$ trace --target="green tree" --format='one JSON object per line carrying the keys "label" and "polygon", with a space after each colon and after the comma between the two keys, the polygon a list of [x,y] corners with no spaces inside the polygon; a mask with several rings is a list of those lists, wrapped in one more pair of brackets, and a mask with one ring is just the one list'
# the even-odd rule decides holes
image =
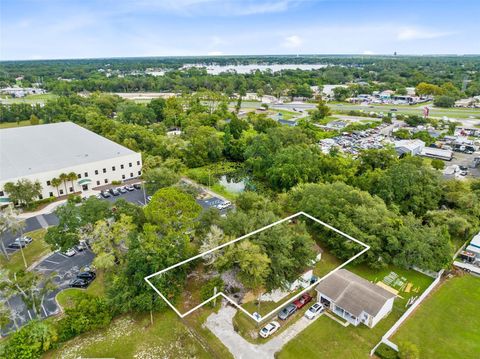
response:
{"label": "green tree", "polygon": [[5,183],[4,188],[5,192],[8,193],[9,197],[12,202],[27,206],[31,205],[33,201],[41,195],[42,187],[39,181],[33,182],[27,179],[19,179],[16,183],[10,182]]}
{"label": "green tree", "polygon": [[420,353],[418,347],[414,344],[410,342],[407,341],[399,343],[399,358],[402,359],[419,359],[420,357]]}
{"label": "green tree", "polygon": [[74,192],[75,192],[75,188],[74,181],[78,180],[77,179],[77,174],[75,172],[71,172],[67,174],[68,179],[70,182]]}
{"label": "green tree", "polygon": [[437,170],[443,170],[445,167],[445,162],[439,159],[432,159],[431,164],[432,167]]}
{"label": "green tree", "polygon": [[30,117],[30,125],[38,125],[40,121],[38,117],[34,114],[33,113]]}
{"label": "green tree", "polygon": [[65,195],[69,194],[68,193],[67,186],[67,181],[69,181],[70,180],[68,174],[64,173],[61,173],[59,176],[59,178],[62,182],[64,186],[65,191]]}
{"label": "green tree", "polygon": [[320,97],[317,102],[317,106],[316,110],[313,111],[311,115],[313,120],[316,122],[318,122],[323,119],[329,116],[331,113],[330,107],[326,104],[324,100]]}
{"label": "green tree", "polygon": [[151,169],[143,172],[142,179],[143,177],[145,189],[149,195],[153,194],[157,191],[162,188],[171,186],[178,182],[180,178],[179,174],[165,167],[159,167],[157,168]]}
{"label": "green tree", "polygon": [[161,98],[157,98],[152,100],[151,100],[147,107],[153,110],[157,122],[162,122],[165,118],[165,111],[166,103],[165,99]]}
{"label": "green tree", "polygon": [[51,185],[56,188],[57,192],[57,196],[59,197],[60,195],[59,191],[59,187],[62,183],[62,180],[58,178],[57,179],[56,177],[51,180]]}
{"label": "green tree", "polygon": [[443,95],[445,96],[440,96],[436,97],[434,101],[434,105],[438,107],[449,108],[454,106],[455,102],[455,98],[452,98],[454,97]]}
{"label": "green tree", "polygon": [[5,353],[7,358],[37,359],[45,352],[52,348],[57,341],[58,337],[56,330],[50,322],[37,320],[33,320],[16,332],[12,334],[5,346]]}
{"label": "green tree", "polygon": [[193,227],[193,220],[201,213],[201,207],[196,203],[194,198],[177,188],[172,187],[168,187],[159,190],[153,195],[151,200],[144,210],[146,218],[150,223],[157,225],[159,230],[165,233],[173,230],[178,231],[182,229],[187,230]]}

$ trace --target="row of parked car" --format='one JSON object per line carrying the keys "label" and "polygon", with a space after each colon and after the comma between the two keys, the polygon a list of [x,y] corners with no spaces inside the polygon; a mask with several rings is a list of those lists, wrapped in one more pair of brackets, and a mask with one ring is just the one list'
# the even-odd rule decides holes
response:
{"label": "row of parked car", "polygon": [[96,277],[96,273],[90,270],[86,270],[77,274],[76,278],[72,280],[69,284],[70,287],[79,288],[87,288],[90,284]]}
{"label": "row of parked car", "polygon": [[118,196],[123,193],[127,193],[127,192],[141,189],[141,185],[139,184],[135,184],[131,185],[128,185],[120,187],[115,188],[111,188],[107,191],[102,191],[99,196],[99,198],[108,198],[112,196]]}
{"label": "row of parked car", "polygon": [[33,241],[34,240],[30,237],[26,236],[22,236],[15,239],[14,242],[10,243],[8,246],[9,248],[14,249],[24,248],[25,247]]}
{"label": "row of parked car", "polygon": [[[313,300],[312,296],[308,293],[304,293],[298,298],[294,301],[282,309],[278,314],[278,319],[284,321],[294,314],[298,310],[299,310]],[[274,333],[280,328],[280,324],[276,321],[272,321],[260,330],[259,335],[264,338],[266,338],[270,336]],[[312,320],[320,314],[325,310],[324,306],[320,303],[317,302],[310,307],[305,313],[304,316],[308,319]]]}

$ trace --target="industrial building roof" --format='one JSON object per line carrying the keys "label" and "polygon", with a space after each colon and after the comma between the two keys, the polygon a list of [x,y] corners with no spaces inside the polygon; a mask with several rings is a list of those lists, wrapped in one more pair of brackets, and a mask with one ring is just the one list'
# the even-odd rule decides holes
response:
{"label": "industrial building roof", "polygon": [[71,122],[58,123],[7,129],[0,130],[0,181],[8,180],[44,172],[52,171],[79,165],[123,156],[136,153],[129,149]]}
{"label": "industrial building roof", "polygon": [[335,302],[335,304],[357,317],[364,311],[372,316],[376,316],[387,301],[396,295],[362,278],[351,272],[344,269],[340,269],[319,283],[316,290],[325,295]]}

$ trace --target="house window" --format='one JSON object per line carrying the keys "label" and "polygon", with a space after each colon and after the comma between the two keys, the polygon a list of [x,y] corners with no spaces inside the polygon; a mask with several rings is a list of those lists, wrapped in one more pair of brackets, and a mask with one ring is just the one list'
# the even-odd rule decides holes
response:
{"label": "house window", "polygon": [[54,196],[53,192],[49,192],[49,196],[52,197]]}
{"label": "house window", "polygon": [[130,177],[133,177],[133,173],[130,173]]}
{"label": "house window", "polygon": [[103,173],[106,173],[106,168],[103,168]]}
{"label": "house window", "polygon": [[0,196],[4,197],[2,196],[4,196],[4,192],[2,191],[0,191]]}
{"label": "house window", "polygon": [[38,198],[41,200],[43,199],[43,195],[41,193]]}
{"label": "house window", "polygon": [[71,192],[75,191],[74,190],[73,187],[70,187],[69,190]]}
{"label": "house window", "polygon": [[64,193],[63,189],[60,189],[59,193],[61,194],[59,195],[63,195]]}
{"label": "house window", "polygon": [[50,186],[51,185],[51,181],[46,181],[47,186]]}
{"label": "house window", "polygon": [[88,172],[85,172],[84,175],[86,177],[88,177]]}
{"label": "house window", "polygon": [[98,170],[95,170],[95,175],[98,175]]}
{"label": "house window", "polygon": [[132,167],[132,163],[129,163],[129,167]]}
{"label": "house window", "polygon": [[112,171],[115,171],[115,166],[112,166]]}
{"label": "house window", "polygon": [[120,168],[123,169],[124,169],[124,165],[122,163]]}
{"label": "house window", "polygon": [[122,179],[125,179],[127,177],[124,175],[122,175]]}
{"label": "house window", "polygon": [[138,171],[138,175],[140,176],[141,175],[141,171]]}
{"label": "house window", "polygon": [[82,175],[80,173],[77,175],[78,179],[82,178]]}
{"label": "house window", "polygon": [[100,185],[100,181],[98,180],[96,181],[97,185]]}
{"label": "house window", "polygon": [[104,183],[108,183],[108,179],[104,179]]}
{"label": "house window", "polygon": [[140,165],[140,161],[137,161],[137,165]]}

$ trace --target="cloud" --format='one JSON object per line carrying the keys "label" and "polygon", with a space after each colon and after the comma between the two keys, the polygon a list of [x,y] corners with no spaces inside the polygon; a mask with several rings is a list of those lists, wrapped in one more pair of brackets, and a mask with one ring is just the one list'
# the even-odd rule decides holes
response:
{"label": "cloud", "polygon": [[224,53],[221,51],[211,51],[206,54],[209,56],[222,56]]}
{"label": "cloud", "polygon": [[293,35],[286,37],[284,40],[283,46],[289,48],[298,48],[303,44],[303,40],[300,36],[296,35]]}
{"label": "cloud", "polygon": [[453,34],[453,32],[444,32],[430,29],[415,27],[403,27],[398,31],[397,36],[397,40],[411,40],[428,39],[432,39],[447,36]]}

